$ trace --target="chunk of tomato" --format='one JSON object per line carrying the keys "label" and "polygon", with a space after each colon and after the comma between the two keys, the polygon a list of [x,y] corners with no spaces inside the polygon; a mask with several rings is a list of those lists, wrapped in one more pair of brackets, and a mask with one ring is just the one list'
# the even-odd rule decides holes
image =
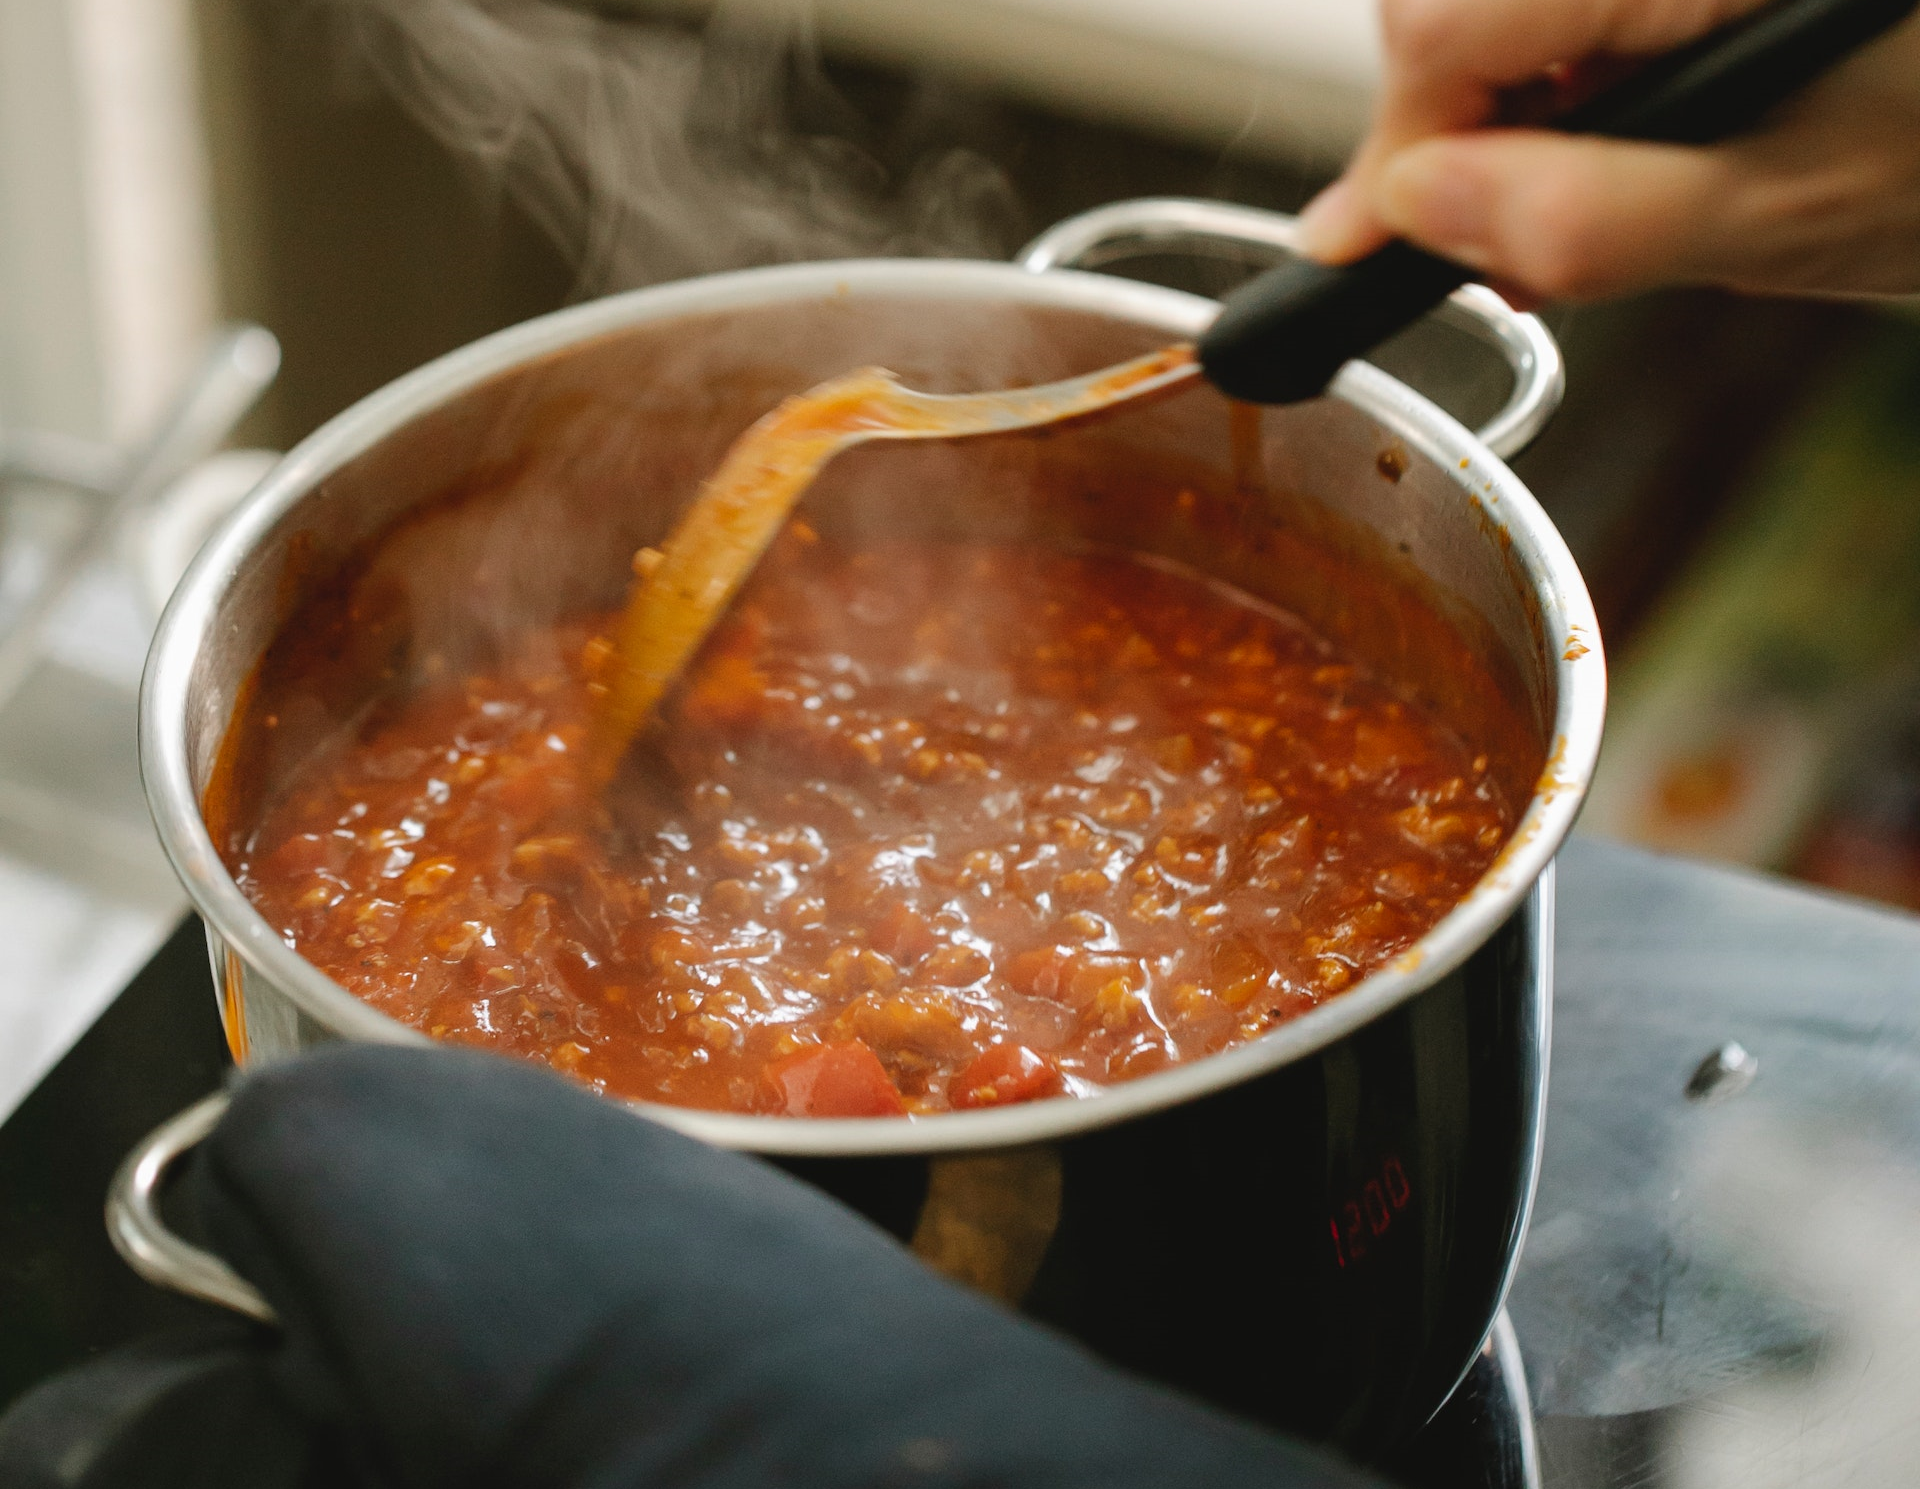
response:
{"label": "chunk of tomato", "polygon": [[1023,1045],[1004,1043],[989,1047],[949,1082],[950,1105],[957,1109],[974,1109],[1028,1101],[1060,1094],[1065,1084],[1057,1068],[1044,1056]]}
{"label": "chunk of tomato", "polygon": [[903,1116],[906,1110],[899,1093],[875,1053],[864,1043],[857,1040],[802,1050],[767,1065],[764,1074],[773,1094],[775,1109],[790,1116],[833,1117]]}
{"label": "chunk of tomato", "polygon": [[937,943],[932,927],[926,918],[907,903],[892,904],[872,927],[871,939],[874,947],[902,963],[912,963],[933,950]]}

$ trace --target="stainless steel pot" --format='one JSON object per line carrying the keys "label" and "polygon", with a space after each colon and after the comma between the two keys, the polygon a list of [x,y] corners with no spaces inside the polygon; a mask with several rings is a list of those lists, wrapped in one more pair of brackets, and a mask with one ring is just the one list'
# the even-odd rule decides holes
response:
{"label": "stainless steel pot", "polygon": [[[1598,752],[1605,678],[1590,600],[1561,539],[1500,456],[1524,445],[1558,403],[1559,357],[1541,325],[1477,287],[1457,294],[1444,313],[1500,348],[1514,369],[1514,396],[1478,439],[1418,394],[1367,364],[1349,364],[1323,400],[1264,413],[1238,541],[1225,545],[1172,523],[1110,527],[1096,502],[1037,518],[1033,492],[1147,467],[1214,487],[1230,483],[1227,405],[1209,390],[1043,439],[853,455],[809,501],[830,520],[1089,535],[1169,553],[1292,606],[1335,635],[1368,636],[1369,661],[1418,685],[1431,628],[1368,624],[1360,588],[1277,564],[1259,540],[1308,527],[1393,585],[1419,587],[1508,689],[1527,731],[1529,802],[1512,842],[1476,888],[1412,950],[1337,999],[1245,1046],[1084,1099],[917,1119],[802,1121],[641,1105],[635,1110],[706,1140],[771,1156],[899,1231],[932,1259],[1012,1296],[1120,1361],[1257,1415],[1364,1448],[1382,1448],[1426,1421],[1461,1377],[1496,1316],[1524,1227],[1538,1153],[1550,994],[1551,859],[1572,823]],[[1126,203],[1060,225],[1013,264],[878,260],[779,267],[704,278],[604,299],[520,325],[444,357],[362,401],[289,453],[203,550],[161,620],[143,688],[140,741],[147,792],[163,843],[206,924],[229,1040],[241,1061],[279,1059],[324,1039],[422,1042],[294,954],[238,890],[217,854],[200,807],[248,676],[288,616],[371,541],[408,518],[419,628],[448,612],[506,623],[616,592],[624,552],[657,536],[727,441],[778,397],[860,362],[890,365],[916,387],[977,388],[1058,377],[1198,333],[1216,307],[1191,295],[1061,266],[1143,249],[1285,247],[1289,220],[1217,203]],[[115,1232],[135,1264],[183,1289],[257,1311],[257,1294],[167,1238],[149,1203],[164,1157],[212,1121],[209,1109],[131,1160],[116,1202]],[[983,1229],[976,1202],[983,1191],[1022,1196],[1026,1235]],[[479,527],[436,528],[464,491],[493,503]]]}

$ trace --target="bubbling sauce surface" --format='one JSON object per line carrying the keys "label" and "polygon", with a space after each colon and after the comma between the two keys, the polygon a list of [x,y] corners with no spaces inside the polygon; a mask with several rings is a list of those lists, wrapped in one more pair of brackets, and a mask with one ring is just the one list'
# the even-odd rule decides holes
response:
{"label": "bubbling sauce surface", "polygon": [[1485,872],[1514,823],[1482,755],[1296,620],[1189,572],[1121,555],[910,540],[843,550],[797,529],[766,560],[609,786],[599,790],[587,756],[615,618],[603,615],[521,637],[494,671],[420,689],[305,761],[229,859],[240,885],[293,948],[368,1002],[434,1037],[538,1058],[614,1096],[753,1112],[824,1116],[931,1112],[1088,1091],[1225,1049],[1333,997],[1427,932]]}

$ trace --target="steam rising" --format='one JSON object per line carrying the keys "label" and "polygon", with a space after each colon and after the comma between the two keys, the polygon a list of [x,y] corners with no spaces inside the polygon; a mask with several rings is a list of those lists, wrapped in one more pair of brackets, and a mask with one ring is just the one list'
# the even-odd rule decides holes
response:
{"label": "steam rising", "polygon": [[430,133],[502,186],[576,264],[580,291],[592,293],[701,272],[773,261],[869,254],[1005,255],[1012,193],[999,170],[973,152],[955,148],[925,156],[896,182],[872,157],[837,134],[804,132],[790,121],[807,108],[847,110],[818,70],[804,7],[775,22],[761,5],[745,16],[735,0],[722,0],[704,31],[590,14],[549,0],[326,0],[356,60]]}

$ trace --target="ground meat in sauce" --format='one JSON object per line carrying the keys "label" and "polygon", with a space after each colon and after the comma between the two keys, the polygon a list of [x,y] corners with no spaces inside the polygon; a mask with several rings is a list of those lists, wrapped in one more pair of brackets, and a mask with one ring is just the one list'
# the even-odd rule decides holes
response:
{"label": "ground meat in sauce", "polygon": [[423,690],[305,764],[247,841],[236,877],[292,947],[373,1005],[437,1038],[536,1057],[610,1094],[711,1108],[821,1115],[931,1112],[1088,1091],[1227,1048],[1334,996],[1428,931],[1483,873],[1513,824],[1482,756],[1294,619],[1187,572],[1126,557],[1009,546],[893,542],[856,550],[789,541],[768,560],[612,787],[596,802],[579,775],[609,616],[526,637],[495,672]]}

